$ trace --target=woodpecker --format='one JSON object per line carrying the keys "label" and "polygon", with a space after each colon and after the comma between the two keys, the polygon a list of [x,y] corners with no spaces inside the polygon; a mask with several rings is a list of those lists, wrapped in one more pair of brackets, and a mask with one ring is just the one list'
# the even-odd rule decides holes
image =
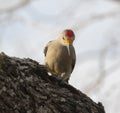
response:
{"label": "woodpecker", "polygon": [[49,71],[52,75],[53,74],[60,76],[64,81],[68,82],[68,81],[70,78],[70,76],[74,68],[76,60],[76,56],[75,51],[73,44],[74,39],[75,41],[75,36],[74,32],[70,29],[67,29],[63,31],[60,35],[58,39],[51,41],[50,40],[46,46],[45,46],[44,50],[45,60],[45,64],[48,69],[48,73]]}

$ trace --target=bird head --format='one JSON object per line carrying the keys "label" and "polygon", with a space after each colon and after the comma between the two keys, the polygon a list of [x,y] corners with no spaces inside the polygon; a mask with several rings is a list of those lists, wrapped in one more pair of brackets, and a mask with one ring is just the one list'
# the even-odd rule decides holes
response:
{"label": "bird head", "polygon": [[62,36],[60,37],[62,44],[66,46],[68,50],[69,56],[70,54],[70,50],[69,46],[72,45],[73,41],[75,40],[75,36],[74,32],[70,29],[67,29],[62,32]]}
{"label": "bird head", "polygon": [[73,42],[75,38],[75,36],[74,32],[70,29],[67,29],[63,31],[62,35],[61,39],[62,37],[62,43],[63,41],[64,45],[71,45]]}

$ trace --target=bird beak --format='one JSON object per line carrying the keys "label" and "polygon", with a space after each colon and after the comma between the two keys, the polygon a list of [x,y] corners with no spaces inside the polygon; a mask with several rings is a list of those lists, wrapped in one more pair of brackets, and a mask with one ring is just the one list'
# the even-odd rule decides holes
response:
{"label": "bird beak", "polygon": [[69,45],[70,44],[72,43],[72,40],[68,39],[67,40],[66,38],[65,43]]}
{"label": "bird beak", "polygon": [[70,48],[68,47],[70,47],[68,43],[67,45],[67,48],[69,56],[70,56]]}
{"label": "bird beak", "polygon": [[72,40],[68,39],[65,40],[65,41],[68,52],[68,53],[70,57],[70,45],[72,42]]}

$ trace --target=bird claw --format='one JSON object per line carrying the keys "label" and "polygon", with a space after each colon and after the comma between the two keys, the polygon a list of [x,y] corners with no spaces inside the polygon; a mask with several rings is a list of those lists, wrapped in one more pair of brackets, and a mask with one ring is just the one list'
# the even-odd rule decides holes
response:
{"label": "bird claw", "polygon": [[65,72],[61,74],[61,77],[64,78],[65,74]]}

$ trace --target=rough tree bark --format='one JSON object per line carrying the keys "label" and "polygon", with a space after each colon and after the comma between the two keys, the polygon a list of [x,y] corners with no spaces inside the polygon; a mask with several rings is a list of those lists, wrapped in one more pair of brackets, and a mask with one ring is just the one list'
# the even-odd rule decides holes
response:
{"label": "rough tree bark", "polygon": [[0,113],[105,113],[104,109],[101,103],[98,103],[98,104],[94,102],[88,97],[84,94],[70,85],[64,82],[60,79],[54,76],[49,76],[47,73],[46,69],[41,65],[35,61],[28,58],[26,59],[22,59],[14,57],[10,57],[6,55],[2,52],[0,55]]}

